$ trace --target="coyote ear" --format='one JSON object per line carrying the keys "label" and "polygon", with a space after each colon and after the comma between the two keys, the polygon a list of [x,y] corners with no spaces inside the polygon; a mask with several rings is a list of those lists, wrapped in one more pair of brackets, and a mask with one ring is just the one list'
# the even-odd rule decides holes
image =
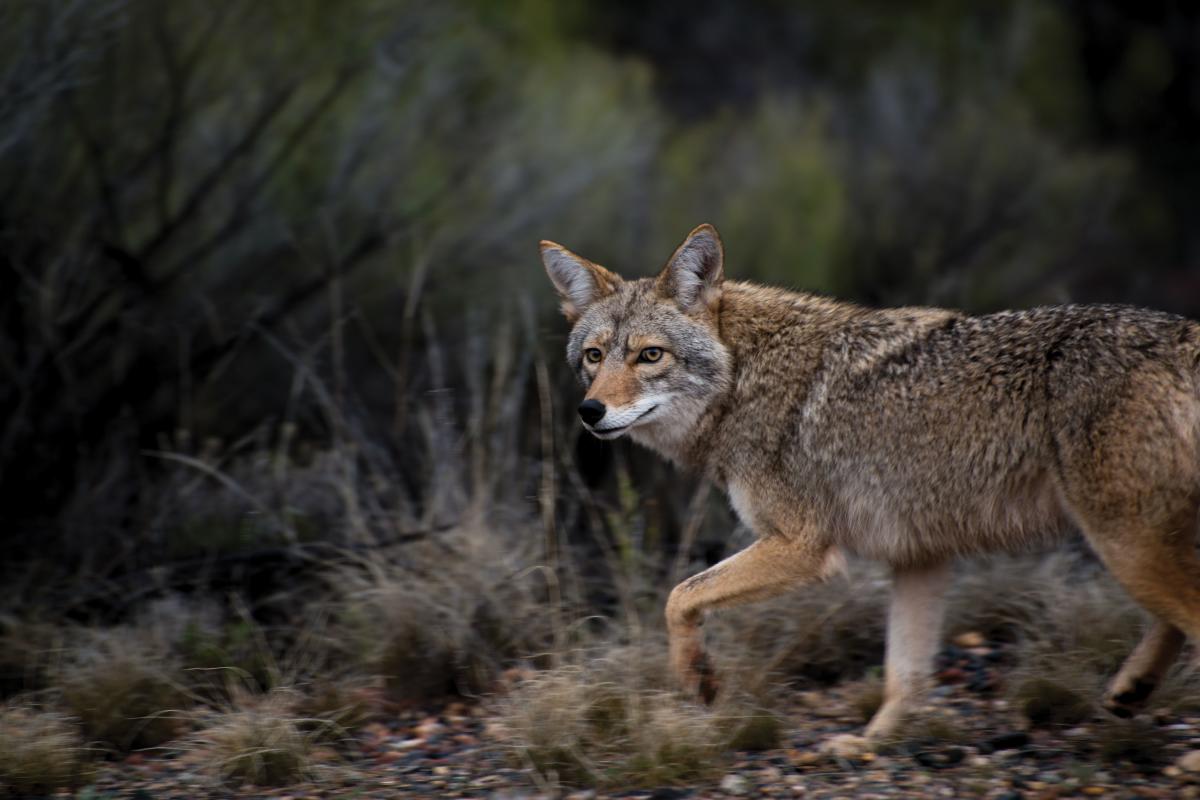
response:
{"label": "coyote ear", "polygon": [[656,286],[660,296],[673,298],[682,310],[688,313],[695,313],[705,310],[716,311],[720,299],[723,277],[723,247],[719,234],[712,225],[702,224],[693,230],[675,252],[658,278]]}
{"label": "coyote ear", "polygon": [[608,270],[581,257],[556,243],[543,240],[540,244],[542,261],[551,280],[562,299],[562,310],[569,322],[575,322],[591,303],[614,292],[622,282],[622,278]]}

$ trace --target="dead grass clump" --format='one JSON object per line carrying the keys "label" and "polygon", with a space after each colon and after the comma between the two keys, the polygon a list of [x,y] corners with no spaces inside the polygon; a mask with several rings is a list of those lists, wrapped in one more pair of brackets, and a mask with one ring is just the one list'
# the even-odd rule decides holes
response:
{"label": "dead grass clump", "polygon": [[75,787],[90,778],[89,751],[85,748],[78,724],[62,714],[40,711],[27,706],[0,707],[0,787],[20,795],[48,794],[58,789]]}
{"label": "dead grass clump", "polygon": [[396,698],[421,699],[444,694],[474,694],[488,689],[503,666],[516,659],[548,650],[553,643],[552,608],[543,600],[544,586],[540,573],[526,569],[534,561],[527,544],[518,544],[513,537],[471,525],[439,535],[437,541],[406,547],[404,563],[376,559],[337,569],[329,576],[335,597],[332,630],[336,639],[331,645],[368,674],[383,675],[388,692]]}
{"label": "dead grass clump", "polygon": [[206,724],[185,745],[186,749],[203,751],[217,782],[229,785],[283,786],[300,780],[310,773],[312,765],[310,757],[315,739],[314,734],[301,730],[306,720],[296,717],[292,709],[295,698],[288,692],[273,692],[262,696],[243,696],[228,710],[211,714]]}
{"label": "dead grass clump", "polygon": [[1178,714],[1194,715],[1200,711],[1200,673],[1193,664],[1186,652],[1168,673],[1161,685],[1150,698],[1150,704],[1156,709],[1167,709]]}
{"label": "dead grass clump", "polygon": [[1016,707],[1034,726],[1067,726],[1079,724],[1091,717],[1095,710],[1092,696],[1060,680],[1036,676],[1029,676],[1014,682],[1011,696]]}
{"label": "dead grass clump", "polygon": [[1095,568],[1078,581],[1041,580],[1033,590],[1039,612],[1022,631],[1017,650],[1018,665],[1009,681],[1009,694],[1016,707],[1035,725],[1075,725],[1096,714],[1096,702],[1109,678],[1132,650],[1145,624],[1145,616],[1107,573]]}
{"label": "dead grass clump", "polygon": [[734,726],[733,733],[726,742],[726,747],[731,750],[752,751],[763,751],[773,749],[780,746],[784,735],[784,722],[779,716],[768,711],[759,709],[733,720]]}
{"label": "dead grass clump", "polygon": [[500,717],[522,760],[550,782],[571,785],[655,785],[682,782],[707,776],[720,750],[721,736],[701,710],[685,708],[674,695],[661,691],[632,691],[616,685],[594,682],[586,669],[574,667],[552,671],[523,686],[506,702]]}
{"label": "dead grass clump", "polygon": [[882,569],[872,564],[853,563],[844,577],[837,577],[818,585],[810,586],[773,601],[716,613],[707,626],[714,651],[740,649],[753,657],[762,673],[826,683],[858,678],[870,667],[882,662],[884,651],[884,628],[890,581]]}
{"label": "dead grass clump", "polygon": [[598,656],[543,672],[517,688],[500,702],[498,712],[500,735],[511,744],[518,760],[536,771],[549,785],[627,787],[679,784],[706,778],[719,768],[723,753],[731,749],[765,749],[779,745],[783,725],[777,717],[750,703],[745,694],[731,687],[713,710],[700,707],[666,688],[666,658],[660,643],[650,645],[613,647]]}
{"label": "dead grass clump", "polygon": [[857,715],[864,723],[868,723],[884,702],[884,683],[881,675],[876,674],[870,676],[855,684],[846,687],[845,691],[846,699]]}
{"label": "dead grass clump", "polygon": [[157,746],[179,735],[182,728],[181,707],[191,703],[181,685],[177,669],[166,658],[133,632],[125,629],[90,633],[86,642],[72,651],[57,680],[63,704],[82,723],[85,735],[91,740],[120,751]]}
{"label": "dead grass clump", "polygon": [[980,557],[964,562],[957,570],[949,593],[945,630],[948,639],[962,632],[979,632],[987,642],[1011,642],[1021,638],[1023,633],[1037,626],[1045,616],[1047,602],[1056,598],[1047,595],[1068,583],[1075,583],[1070,576],[1083,570],[1079,554],[1063,551],[1055,551],[1048,554]]}
{"label": "dead grass clump", "polygon": [[322,680],[309,687],[293,704],[294,712],[300,719],[299,724],[302,730],[323,741],[340,739],[363,726],[374,717],[375,710],[363,687],[347,686],[335,681]]}
{"label": "dead grass clump", "polygon": [[48,684],[56,656],[62,645],[62,627],[0,615],[0,698],[6,697],[23,692],[40,690]]}
{"label": "dead grass clump", "polygon": [[1104,719],[1095,730],[1096,751],[1101,760],[1107,763],[1127,762],[1142,770],[1159,768],[1170,761],[1169,745],[1171,739],[1163,729],[1144,720]]}
{"label": "dead grass clump", "polygon": [[231,620],[215,629],[189,623],[173,646],[192,692],[208,701],[219,703],[229,696],[232,687],[269,690],[284,682],[280,667],[263,631],[256,623],[247,619]]}

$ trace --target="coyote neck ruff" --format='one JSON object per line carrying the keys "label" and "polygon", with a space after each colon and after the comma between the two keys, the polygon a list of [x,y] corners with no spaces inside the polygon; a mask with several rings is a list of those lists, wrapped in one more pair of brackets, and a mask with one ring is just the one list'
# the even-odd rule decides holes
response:
{"label": "coyote neck ruff", "polygon": [[920,691],[936,644],[949,562],[957,555],[1022,548],[1078,527],[1125,588],[1159,620],[1110,686],[1107,706],[1125,714],[1142,702],[1170,664],[1184,637],[1200,635],[1200,561],[1193,550],[1200,496],[1200,325],[1181,317],[1123,306],[1062,306],[978,316],[931,308],[870,309],[801,293],[724,280],[722,244],[712,226],[700,226],[685,240],[656,278],[627,281],[555,244],[542,242],[543,261],[573,325],[566,355],[588,392],[579,412],[586,428],[601,438],[629,437],[707,476],[726,490],[737,513],[760,537],[754,545],[677,586],[666,606],[673,667],[685,685],[711,699],[716,690],[697,627],[706,609],[772,596],[824,576],[848,553],[886,562],[896,573],[888,642],[886,701],[867,730],[868,741],[891,733]]}

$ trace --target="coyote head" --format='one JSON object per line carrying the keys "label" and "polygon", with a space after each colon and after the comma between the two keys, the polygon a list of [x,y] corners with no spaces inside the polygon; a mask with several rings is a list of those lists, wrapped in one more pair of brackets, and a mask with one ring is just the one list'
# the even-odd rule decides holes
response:
{"label": "coyote head", "polygon": [[543,241],[540,248],[545,267],[562,300],[562,310],[573,325],[566,356],[587,392],[578,412],[586,428],[600,439],[614,439],[630,431],[644,443],[668,446],[686,435],[713,399],[725,390],[730,380],[730,355],[719,338],[718,321],[723,279],[723,248],[717,231],[710,225],[700,225],[686,238],[657,277],[628,281],[553,242]]}

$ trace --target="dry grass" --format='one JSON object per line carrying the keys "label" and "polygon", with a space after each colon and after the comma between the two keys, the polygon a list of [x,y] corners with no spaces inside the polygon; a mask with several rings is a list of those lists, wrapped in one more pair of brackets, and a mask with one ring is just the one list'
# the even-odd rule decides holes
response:
{"label": "dry grass", "polygon": [[299,720],[301,729],[323,741],[339,740],[360,728],[375,716],[376,710],[368,694],[368,687],[361,685],[348,685],[330,680],[319,680],[297,695],[291,706]]}
{"label": "dry grass", "polygon": [[1036,726],[1071,726],[1086,721],[1098,712],[1098,701],[1109,678],[1133,648],[1144,625],[1144,615],[1106,573],[1094,568],[1080,575],[1080,567],[1056,555],[1055,574],[1043,574],[1044,579],[1025,591],[1032,613],[1029,621],[1021,628],[1017,651],[1018,665],[1008,677],[1008,694],[1018,709]]}
{"label": "dry grass", "polygon": [[63,647],[63,629],[53,624],[23,620],[0,614],[0,697],[42,689],[48,684],[56,661]]}
{"label": "dry grass", "polygon": [[120,752],[157,746],[178,736],[183,726],[181,709],[191,704],[178,669],[167,654],[157,649],[140,633],[131,629],[120,628],[79,634],[83,640],[71,651],[56,680],[62,703],[81,723],[88,739]]}
{"label": "dry grass", "polygon": [[75,787],[88,779],[91,772],[89,761],[91,753],[85,747],[78,723],[63,714],[44,711],[25,705],[0,706],[0,787],[19,795],[47,794],[59,789]]}
{"label": "dry grass", "polygon": [[882,662],[884,647],[884,627],[889,584],[882,569],[866,563],[854,563],[846,574],[817,585],[807,587],[773,601],[717,613],[707,627],[715,654],[736,653],[754,662],[759,673],[781,679],[828,683],[860,676],[869,668]]}
{"label": "dry grass", "polygon": [[1095,729],[1096,754],[1106,763],[1127,762],[1140,769],[1151,769],[1160,768],[1170,760],[1168,745],[1171,739],[1165,731],[1143,719],[1123,720],[1106,718]]}
{"label": "dry grass", "polygon": [[[283,644],[245,612],[234,620],[203,604],[172,597],[144,610],[128,626],[89,632],[62,629],[39,642],[71,641],[71,648],[39,643],[36,658],[55,661],[48,697],[80,720],[77,728],[62,715],[47,715],[47,730],[77,737],[64,750],[69,764],[80,734],[115,751],[157,746],[198,726],[179,746],[197,753],[221,784],[284,785],[313,775],[313,747],[342,739],[371,716],[376,698],[364,688],[383,685],[396,697],[423,701],[448,693],[485,693],[503,668],[518,662],[543,668],[495,703],[497,732],[544,786],[634,787],[682,784],[713,776],[734,751],[777,747],[786,723],[768,710],[790,683],[856,680],[845,696],[865,721],[881,701],[879,674],[889,581],[882,568],[854,563],[847,575],[764,604],[714,614],[706,631],[723,680],[723,698],[710,710],[677,695],[669,683],[660,621],[665,585],[621,601],[629,616],[610,628],[580,614],[574,594],[556,606],[544,571],[536,570],[538,531],[527,524],[500,528],[471,522],[394,551],[378,551],[328,569],[326,594],[296,605],[295,624]],[[969,630],[1012,644],[1019,664],[1006,675],[1010,699],[1035,725],[1075,725],[1092,717],[1099,691],[1139,636],[1144,617],[1110,578],[1084,557],[1066,552],[1047,556],[980,561],[961,567],[951,599],[946,634]],[[1157,763],[1158,739],[1117,724],[1098,728],[1093,749],[1102,760]],[[1200,679],[1180,666],[1153,700],[1153,708],[1200,709]],[[905,738],[957,740],[963,735],[952,719],[916,717]],[[44,768],[57,781],[70,781],[81,767]],[[567,551],[564,574],[585,572]],[[619,643],[613,629],[634,638],[635,644]],[[637,568],[649,575],[655,565],[641,562]]]}
{"label": "dry grass", "polygon": [[[1114,666],[1128,651],[1140,627],[1140,613],[1109,577],[1077,553],[1057,551],[1041,556],[997,557],[966,562],[958,568],[949,597],[945,628],[947,637],[966,631],[981,632],[989,642],[1021,641],[1021,661],[1034,661],[1042,654],[1076,650],[1100,668]],[[882,662],[890,581],[885,567],[865,562],[852,562],[845,574],[768,602],[716,613],[710,629],[710,640],[719,654],[724,651],[748,653],[761,670],[782,679],[825,683],[860,678]]]}
{"label": "dry grass", "polygon": [[204,725],[181,746],[185,750],[201,751],[215,781],[227,785],[281,786],[296,782],[310,775],[312,770],[311,751],[320,734],[312,729],[312,720],[295,716],[296,697],[290,692],[276,691],[264,695],[239,697],[225,710],[204,715]]}
{"label": "dry grass", "polygon": [[580,657],[580,661],[541,672],[497,703],[498,733],[513,749],[517,761],[531,768],[548,785],[623,787],[680,784],[710,776],[721,766],[723,754],[732,749],[768,749],[779,745],[784,724],[736,688],[736,675],[727,675],[727,692],[716,707],[707,710],[666,688],[665,651],[660,640],[650,640],[642,644],[601,647]]}
{"label": "dry grass", "polygon": [[333,622],[326,645],[342,654],[364,674],[382,676],[389,693],[397,698],[422,699],[450,694],[475,694],[489,689],[501,668],[515,659],[543,652],[554,645],[554,609],[546,600],[542,573],[526,569],[533,562],[528,543],[535,540],[468,525],[440,536],[437,541],[411,547],[404,562],[391,562],[377,557],[335,569],[329,577]]}
{"label": "dry grass", "polygon": [[845,691],[847,701],[864,724],[868,722],[882,705],[884,701],[884,684],[882,676],[882,670],[877,674],[871,675],[858,682],[851,684]]}

